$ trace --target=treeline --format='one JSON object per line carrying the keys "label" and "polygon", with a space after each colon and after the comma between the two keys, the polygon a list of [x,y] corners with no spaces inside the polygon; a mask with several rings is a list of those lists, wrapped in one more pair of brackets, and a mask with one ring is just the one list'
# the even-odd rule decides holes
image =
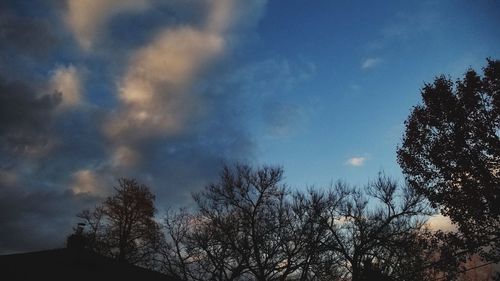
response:
{"label": "treeline", "polygon": [[431,212],[425,199],[407,185],[399,185],[393,180],[383,175],[361,188],[353,187],[341,182],[324,189],[309,189],[305,191],[293,191],[283,183],[283,169],[275,167],[265,167],[255,168],[242,164],[224,167],[219,179],[194,196],[197,207],[191,210],[185,209],[168,211],[159,222],[155,220],[154,196],[147,187],[129,179],[120,179],[115,195],[106,199],[101,206],[78,214],[86,222],[86,228],[80,232],[85,238],[87,248],[98,253],[165,272],[184,280],[408,280],[432,280],[441,273],[451,277],[456,270],[447,270],[457,266],[456,259],[442,260],[440,249],[443,245],[424,224]]}

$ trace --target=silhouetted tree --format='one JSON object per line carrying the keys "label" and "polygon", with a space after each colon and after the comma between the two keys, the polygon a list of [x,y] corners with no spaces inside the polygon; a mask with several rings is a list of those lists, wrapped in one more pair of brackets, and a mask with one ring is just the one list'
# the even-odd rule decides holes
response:
{"label": "silhouetted tree", "polygon": [[[291,212],[289,192],[282,182],[283,172],[280,168],[266,167],[254,169],[246,165],[236,165],[232,167],[225,167],[222,172],[218,181],[207,186],[205,190],[195,195],[195,199],[198,205],[198,210],[194,216],[183,215],[167,221],[167,233],[171,234],[170,249],[171,257],[177,255],[177,261],[168,264],[175,264],[179,275],[194,279],[207,280],[284,280],[298,269],[302,244],[297,240],[296,231]],[[190,234],[186,236],[177,230],[179,226],[175,222],[179,217]],[[176,243],[182,239],[184,243]]]}
{"label": "silhouetted tree", "polygon": [[223,226],[220,224],[215,225],[198,214],[191,214],[182,209],[177,212],[169,211],[164,221],[166,232],[167,242],[164,248],[163,255],[165,260],[163,270],[184,280],[236,280],[246,273],[245,261],[242,256],[238,256],[233,250],[231,240],[228,240],[229,234],[233,233],[232,226],[228,223]]}
{"label": "silhouetted tree", "polygon": [[167,242],[163,252],[165,259],[164,270],[184,280],[339,280],[431,280],[434,267],[429,261],[438,255],[431,234],[424,225],[429,209],[423,197],[406,186],[398,186],[392,179],[382,176],[362,189],[353,188],[341,183],[326,191],[290,192],[282,182],[282,169],[266,167],[254,169],[246,165],[237,165],[233,167],[225,167],[218,181],[207,186],[205,190],[194,195],[199,208],[191,214],[185,210],[175,213],[170,212],[165,219]]}
{"label": "silhouetted tree", "polygon": [[77,215],[85,221],[88,227],[83,234],[86,236],[88,248],[99,253],[116,258],[121,261],[149,266],[154,262],[154,258],[163,240],[159,225],[155,222],[154,217],[155,212],[154,201],[155,197],[151,192],[147,186],[138,183],[132,179],[119,179],[119,186],[115,188],[116,194],[105,199],[104,203],[93,210],[85,210]]}
{"label": "silhouetted tree", "polygon": [[425,84],[421,92],[423,104],[415,106],[406,123],[406,130],[402,145],[398,150],[398,161],[410,184],[421,194],[425,195],[435,207],[437,207],[459,227],[460,236],[466,243],[466,248],[479,251],[484,258],[491,261],[500,261],[500,81],[500,61],[488,59],[488,64],[484,69],[484,74],[481,78],[472,68],[466,72],[464,78],[455,83],[443,76],[437,77],[432,84]]}
{"label": "silhouetted tree", "polygon": [[[184,246],[177,242],[182,240],[183,234],[175,230],[179,227],[172,218],[166,222],[168,232],[172,237],[170,244],[171,252],[177,255],[177,262],[180,275],[207,280],[235,280],[244,276],[256,280],[276,280],[279,276],[283,279],[294,270],[293,256],[295,255],[293,246],[287,243],[290,232],[286,228],[290,225],[288,221],[286,196],[287,192],[286,187],[281,183],[283,172],[280,168],[265,167],[255,170],[245,165],[237,165],[233,168],[225,167],[222,172],[218,182],[208,185],[205,190],[195,195],[195,199],[198,204],[198,212],[192,217],[180,217],[182,226],[191,223],[189,236],[184,236]],[[193,261],[192,256],[196,257],[196,263],[187,264],[186,261]],[[179,251],[180,245],[185,250]]]}
{"label": "silhouetted tree", "polygon": [[333,255],[327,250],[326,245],[329,230],[328,227],[330,218],[327,214],[329,210],[340,206],[340,202],[345,194],[339,194],[320,192],[311,188],[304,192],[298,191],[293,194],[292,213],[294,217],[293,223],[295,236],[294,240],[301,245],[298,257],[299,268],[291,280],[340,280],[344,273],[341,268],[336,265],[341,261],[338,255]]}
{"label": "silhouetted tree", "polygon": [[295,224],[288,188],[282,183],[283,177],[283,170],[275,167],[265,167],[254,169],[246,165],[236,165],[233,169],[225,167],[218,182],[210,185],[195,197],[199,207],[201,216],[208,219],[212,225],[220,225],[220,230],[225,235],[224,240],[232,242],[229,246],[235,257],[243,260],[246,270],[253,280],[283,280],[297,272],[301,265],[301,257],[303,246],[301,237],[296,235],[301,225]]}
{"label": "silhouetted tree", "polygon": [[376,180],[370,183],[363,189],[350,187],[342,183],[338,183],[323,196],[323,209],[319,214],[324,224],[323,245],[321,256],[328,261],[330,266],[340,275],[340,280],[426,280],[431,277],[429,273],[429,267],[423,266],[432,254],[433,250],[429,248],[429,233],[426,229],[424,223],[429,211],[422,196],[417,194],[407,186],[398,186],[396,182],[384,176],[379,176]]}

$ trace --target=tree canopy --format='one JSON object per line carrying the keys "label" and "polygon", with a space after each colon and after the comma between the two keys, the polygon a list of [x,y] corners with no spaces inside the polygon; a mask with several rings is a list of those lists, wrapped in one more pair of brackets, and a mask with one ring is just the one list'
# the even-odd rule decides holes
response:
{"label": "tree canopy", "polygon": [[421,92],[422,104],[415,106],[405,123],[406,128],[401,147],[398,148],[398,161],[409,183],[420,193],[425,195],[435,207],[439,208],[442,214],[448,216],[459,228],[460,234],[469,248],[477,250],[488,260],[500,261],[500,87],[500,61],[488,59],[482,77],[472,69],[467,70],[463,78],[454,82],[449,78],[442,76],[435,78],[434,82],[425,84]]}
{"label": "tree canopy", "polygon": [[107,197],[103,203],[92,210],[85,210],[77,215],[85,221],[86,227],[84,234],[88,248],[104,255],[110,256],[129,263],[146,265],[152,263],[162,241],[162,234],[159,226],[154,219],[155,212],[154,201],[155,197],[147,186],[143,185],[132,179],[119,179],[119,186],[114,188],[116,192],[114,196]]}

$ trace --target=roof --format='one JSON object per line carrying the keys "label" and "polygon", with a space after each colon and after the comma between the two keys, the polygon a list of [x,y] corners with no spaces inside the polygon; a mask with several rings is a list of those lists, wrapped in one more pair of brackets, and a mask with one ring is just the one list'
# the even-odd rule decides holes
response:
{"label": "roof", "polygon": [[150,270],[141,267],[120,262],[114,259],[109,258],[86,252],[78,254],[67,249],[57,249],[51,250],[18,254],[4,255],[0,256],[0,270],[3,276],[9,276],[9,280],[51,280],[55,281],[62,280],[83,280],[87,281],[110,280],[142,280],[153,281],[157,280],[168,281],[178,281],[178,279]]}

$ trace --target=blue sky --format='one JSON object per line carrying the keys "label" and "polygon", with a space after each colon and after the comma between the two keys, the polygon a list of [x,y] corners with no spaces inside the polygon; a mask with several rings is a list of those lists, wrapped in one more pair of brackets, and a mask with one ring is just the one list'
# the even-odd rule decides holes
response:
{"label": "blue sky", "polygon": [[[396,149],[404,130],[404,120],[420,99],[419,88],[441,73],[457,79],[470,67],[480,70],[488,57],[500,59],[500,3],[496,1],[357,1],[255,0],[251,1],[221,0],[53,0],[49,1],[3,1],[0,5],[0,232],[0,253],[58,246],[75,223],[74,214],[86,207],[91,207],[111,192],[117,177],[134,177],[150,186],[156,194],[159,208],[192,204],[191,195],[215,179],[222,165],[238,161],[283,166],[287,183],[295,188],[321,187],[340,179],[360,186],[381,172],[403,180],[396,160]],[[34,225],[44,225],[36,240],[28,234]]]}
{"label": "blue sky", "polygon": [[[498,57],[500,50],[500,8],[497,1],[393,1],[362,3],[358,1],[318,1],[313,5],[304,5],[304,1],[272,1],[257,30],[259,41],[254,55],[277,57],[292,62],[306,62],[315,66],[309,77],[288,92],[289,102],[300,108],[303,120],[295,120],[298,124],[294,131],[281,138],[265,138],[260,143],[262,162],[276,162],[285,166],[289,180],[300,184],[326,184],[332,179],[342,179],[361,184],[381,170],[392,176],[403,178],[396,162],[396,147],[403,133],[405,120],[412,106],[420,101],[419,91],[425,82],[431,82],[436,75],[445,74],[457,79],[469,66],[479,70],[484,65],[486,57]],[[362,166],[345,165],[347,160],[354,157],[363,157]]]}

